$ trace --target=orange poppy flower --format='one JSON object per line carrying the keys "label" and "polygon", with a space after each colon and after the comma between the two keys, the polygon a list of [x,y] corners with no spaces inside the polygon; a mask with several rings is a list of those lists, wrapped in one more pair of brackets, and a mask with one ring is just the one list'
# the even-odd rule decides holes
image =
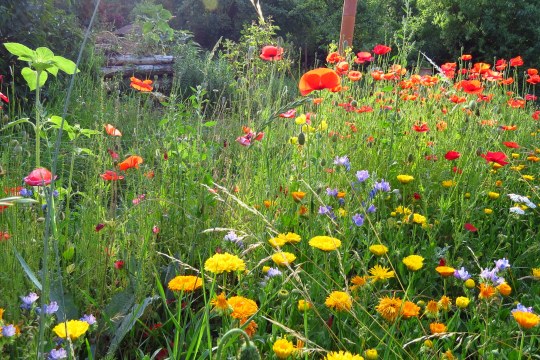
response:
{"label": "orange poppy flower", "polygon": [[507,102],[510,107],[515,108],[524,108],[526,103],[526,101],[522,99],[511,99]]}
{"label": "orange poppy flower", "polygon": [[326,61],[329,63],[339,63],[339,62],[344,60],[344,58],[337,52],[333,52],[327,55]]}
{"label": "orange poppy flower", "polygon": [[461,56],[461,60],[466,61],[470,61],[472,59],[472,55],[468,54],[464,54]]}
{"label": "orange poppy flower", "polygon": [[313,104],[317,105],[322,103],[324,100],[324,98],[314,98],[313,100]]}
{"label": "orange poppy flower", "polygon": [[310,93],[315,90],[329,89],[332,90],[340,86],[340,77],[334,70],[326,68],[320,68],[309,71],[302,76],[299,83],[299,89],[302,96],[308,95]]}
{"label": "orange poppy flower", "polygon": [[146,80],[141,80],[135,77],[131,77],[130,79],[131,81],[130,86],[133,88],[142,92],[149,92],[153,90],[153,87],[150,85],[154,82],[153,81],[148,79]]}
{"label": "orange poppy flower", "polygon": [[119,176],[116,172],[108,170],[104,172],[106,173],[100,175],[100,177],[104,180],[109,181],[113,181],[120,180],[124,179],[124,176]]}
{"label": "orange poppy flower", "polygon": [[532,84],[535,85],[539,83],[540,83],[540,75],[536,74],[534,75],[532,75],[526,80],[527,82]]}
{"label": "orange poppy flower", "polygon": [[425,123],[423,123],[419,125],[418,124],[414,124],[412,129],[417,132],[425,132],[429,131],[428,125]]}
{"label": "orange poppy flower", "polygon": [[377,81],[382,80],[383,80],[384,72],[380,70],[375,70],[371,72],[371,74],[372,78]]}
{"label": "orange poppy flower", "polygon": [[449,100],[452,102],[457,104],[460,103],[466,102],[466,97],[460,97],[454,94],[454,95],[451,96]]}
{"label": "orange poppy flower", "polygon": [[471,71],[482,74],[490,70],[491,66],[490,64],[479,62],[480,63],[475,63]]}
{"label": "orange poppy flower", "polygon": [[514,81],[515,80],[511,77],[509,77],[509,78],[501,80],[499,83],[499,85],[509,85],[513,83]]}
{"label": "orange poppy flower", "polygon": [[348,72],[349,68],[349,64],[345,61],[340,61],[336,66],[336,72],[340,75],[346,74]]}
{"label": "orange poppy flower", "polygon": [[497,71],[501,71],[505,69],[507,66],[507,61],[504,59],[500,59],[496,61],[495,66],[495,67]]}
{"label": "orange poppy flower", "polygon": [[138,168],[140,164],[144,163],[142,157],[134,155],[133,155],[128,157],[128,158],[118,165],[120,170],[125,171],[128,169],[133,168]]}
{"label": "orange poppy flower", "polygon": [[111,124],[107,124],[104,126],[107,134],[113,136],[117,136],[121,137],[122,135],[122,133],[112,125]]}
{"label": "orange poppy flower", "polygon": [[362,77],[362,73],[358,71],[350,71],[347,75],[348,79],[354,82],[359,81]]}

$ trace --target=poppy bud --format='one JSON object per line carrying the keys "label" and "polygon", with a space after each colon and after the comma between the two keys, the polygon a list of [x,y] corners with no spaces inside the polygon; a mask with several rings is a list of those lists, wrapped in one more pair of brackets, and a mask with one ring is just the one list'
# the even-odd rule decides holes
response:
{"label": "poppy bud", "polygon": [[241,347],[239,351],[238,358],[240,360],[258,360],[262,359],[255,345],[252,341],[248,341],[250,342],[244,343]]}
{"label": "poppy bud", "polygon": [[304,145],[305,143],[306,137],[305,139],[305,135],[302,131],[298,136],[298,144],[300,145]]}

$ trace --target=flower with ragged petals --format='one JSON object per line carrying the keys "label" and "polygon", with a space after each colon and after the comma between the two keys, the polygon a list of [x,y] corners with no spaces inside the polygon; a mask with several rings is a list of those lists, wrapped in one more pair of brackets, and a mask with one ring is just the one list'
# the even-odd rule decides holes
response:
{"label": "flower with ragged petals", "polygon": [[412,271],[416,271],[420,270],[423,266],[424,265],[423,263],[424,259],[422,256],[416,255],[410,255],[406,257],[401,261],[406,265],[406,266],[408,270]]}
{"label": "flower with ragged petals", "polygon": [[199,277],[190,275],[186,275],[182,276],[177,276],[168,282],[168,287],[171,291],[186,292],[192,292],[200,288],[203,283],[203,279]]}
{"label": "flower with ragged petals", "polygon": [[87,322],[78,320],[71,320],[64,322],[57,325],[51,330],[59,337],[63,339],[69,337],[72,341],[77,339],[86,333],[90,326]]}
{"label": "flower with ragged petals", "polygon": [[338,239],[332,237],[326,236],[316,236],[311,239],[310,238],[309,244],[310,246],[318,249],[324,251],[330,251],[335,250],[341,246],[341,241]]}
{"label": "flower with ragged petals", "polygon": [[352,307],[352,297],[345,292],[341,291],[334,291],[330,293],[325,302],[325,305],[329,308],[333,309],[337,311],[350,311]]}
{"label": "flower with ragged petals", "polygon": [[294,349],[294,345],[289,341],[285,339],[279,339],[274,342],[272,349],[278,359],[285,359],[287,358],[293,353]]}
{"label": "flower with ragged petals", "polygon": [[216,274],[220,274],[224,272],[244,271],[246,267],[244,261],[237,256],[228,253],[220,254],[218,253],[207,259],[204,266],[205,270]]}
{"label": "flower with ragged petals", "polygon": [[391,278],[395,277],[395,272],[389,268],[387,268],[377,264],[369,270],[370,277],[372,280],[372,282],[383,281],[387,280]]}

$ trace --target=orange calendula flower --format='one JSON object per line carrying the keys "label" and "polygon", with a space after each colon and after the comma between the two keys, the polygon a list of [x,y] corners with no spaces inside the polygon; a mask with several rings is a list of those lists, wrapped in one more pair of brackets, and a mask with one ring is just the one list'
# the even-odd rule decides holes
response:
{"label": "orange calendula flower", "polygon": [[222,293],[214,297],[211,301],[211,305],[213,305],[213,309],[211,309],[221,315],[224,315],[229,313],[232,312],[232,308],[227,301],[225,293],[222,292]]}
{"label": "orange calendula flower", "polygon": [[246,319],[250,317],[255,314],[258,310],[258,306],[253,300],[240,296],[233,296],[226,302],[231,306],[233,310],[230,316],[236,319]]}
{"label": "orange calendula flower", "polygon": [[488,299],[494,296],[496,292],[496,288],[492,287],[494,286],[483,284],[485,283],[481,283],[479,286],[479,290],[480,290],[478,297],[481,299]]}
{"label": "orange calendula flower", "polygon": [[299,202],[305,197],[306,193],[301,191],[295,191],[297,192],[292,192],[291,195],[293,199],[295,202]]}
{"label": "orange calendula flower", "polygon": [[376,306],[376,311],[386,320],[390,322],[395,321],[401,312],[402,305],[402,301],[400,298],[392,297],[393,298],[387,297],[381,298],[377,307]]}
{"label": "orange calendula flower", "polygon": [[455,269],[451,267],[447,266],[439,266],[435,268],[437,269],[436,270],[441,276],[446,277],[453,276]]}
{"label": "orange calendula flower", "polygon": [[130,86],[133,88],[142,92],[149,92],[153,90],[153,89],[152,85],[153,81],[148,79],[146,80],[141,80],[135,77],[131,77],[130,80],[131,81]]}
{"label": "orange calendula flower", "polygon": [[506,283],[503,283],[499,285],[498,284],[497,289],[502,296],[508,296],[511,294],[512,290],[511,286]]}
{"label": "orange calendula flower", "polygon": [[131,168],[135,168],[138,169],[139,165],[143,163],[143,158],[139,156],[133,155],[127,158],[122,162],[118,165],[120,170],[125,171]]}
{"label": "orange calendula flower", "polygon": [[441,323],[436,322],[430,324],[430,330],[432,334],[434,334],[443,333],[447,331],[447,326]]}
{"label": "orange calendula flower", "polygon": [[528,329],[538,325],[540,322],[540,317],[537,315],[531,312],[523,311],[513,311],[512,314],[517,323],[523,328]]}
{"label": "orange calendula flower", "polygon": [[420,312],[420,307],[414,303],[410,301],[406,301],[403,305],[402,312],[403,317],[406,319],[413,317],[418,317]]}
{"label": "orange calendula flower", "polygon": [[112,125],[111,124],[107,124],[105,125],[104,125],[106,132],[108,135],[121,137],[122,135],[122,133]]}

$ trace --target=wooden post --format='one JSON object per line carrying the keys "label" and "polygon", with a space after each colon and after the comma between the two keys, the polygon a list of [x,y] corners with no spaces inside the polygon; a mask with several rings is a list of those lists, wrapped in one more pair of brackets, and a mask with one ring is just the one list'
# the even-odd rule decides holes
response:
{"label": "wooden post", "polygon": [[341,28],[340,34],[339,45],[339,51],[342,55],[344,50],[343,46],[344,42],[347,42],[347,46],[351,47],[352,45],[354,31],[356,11],[357,9],[357,0],[344,0]]}

